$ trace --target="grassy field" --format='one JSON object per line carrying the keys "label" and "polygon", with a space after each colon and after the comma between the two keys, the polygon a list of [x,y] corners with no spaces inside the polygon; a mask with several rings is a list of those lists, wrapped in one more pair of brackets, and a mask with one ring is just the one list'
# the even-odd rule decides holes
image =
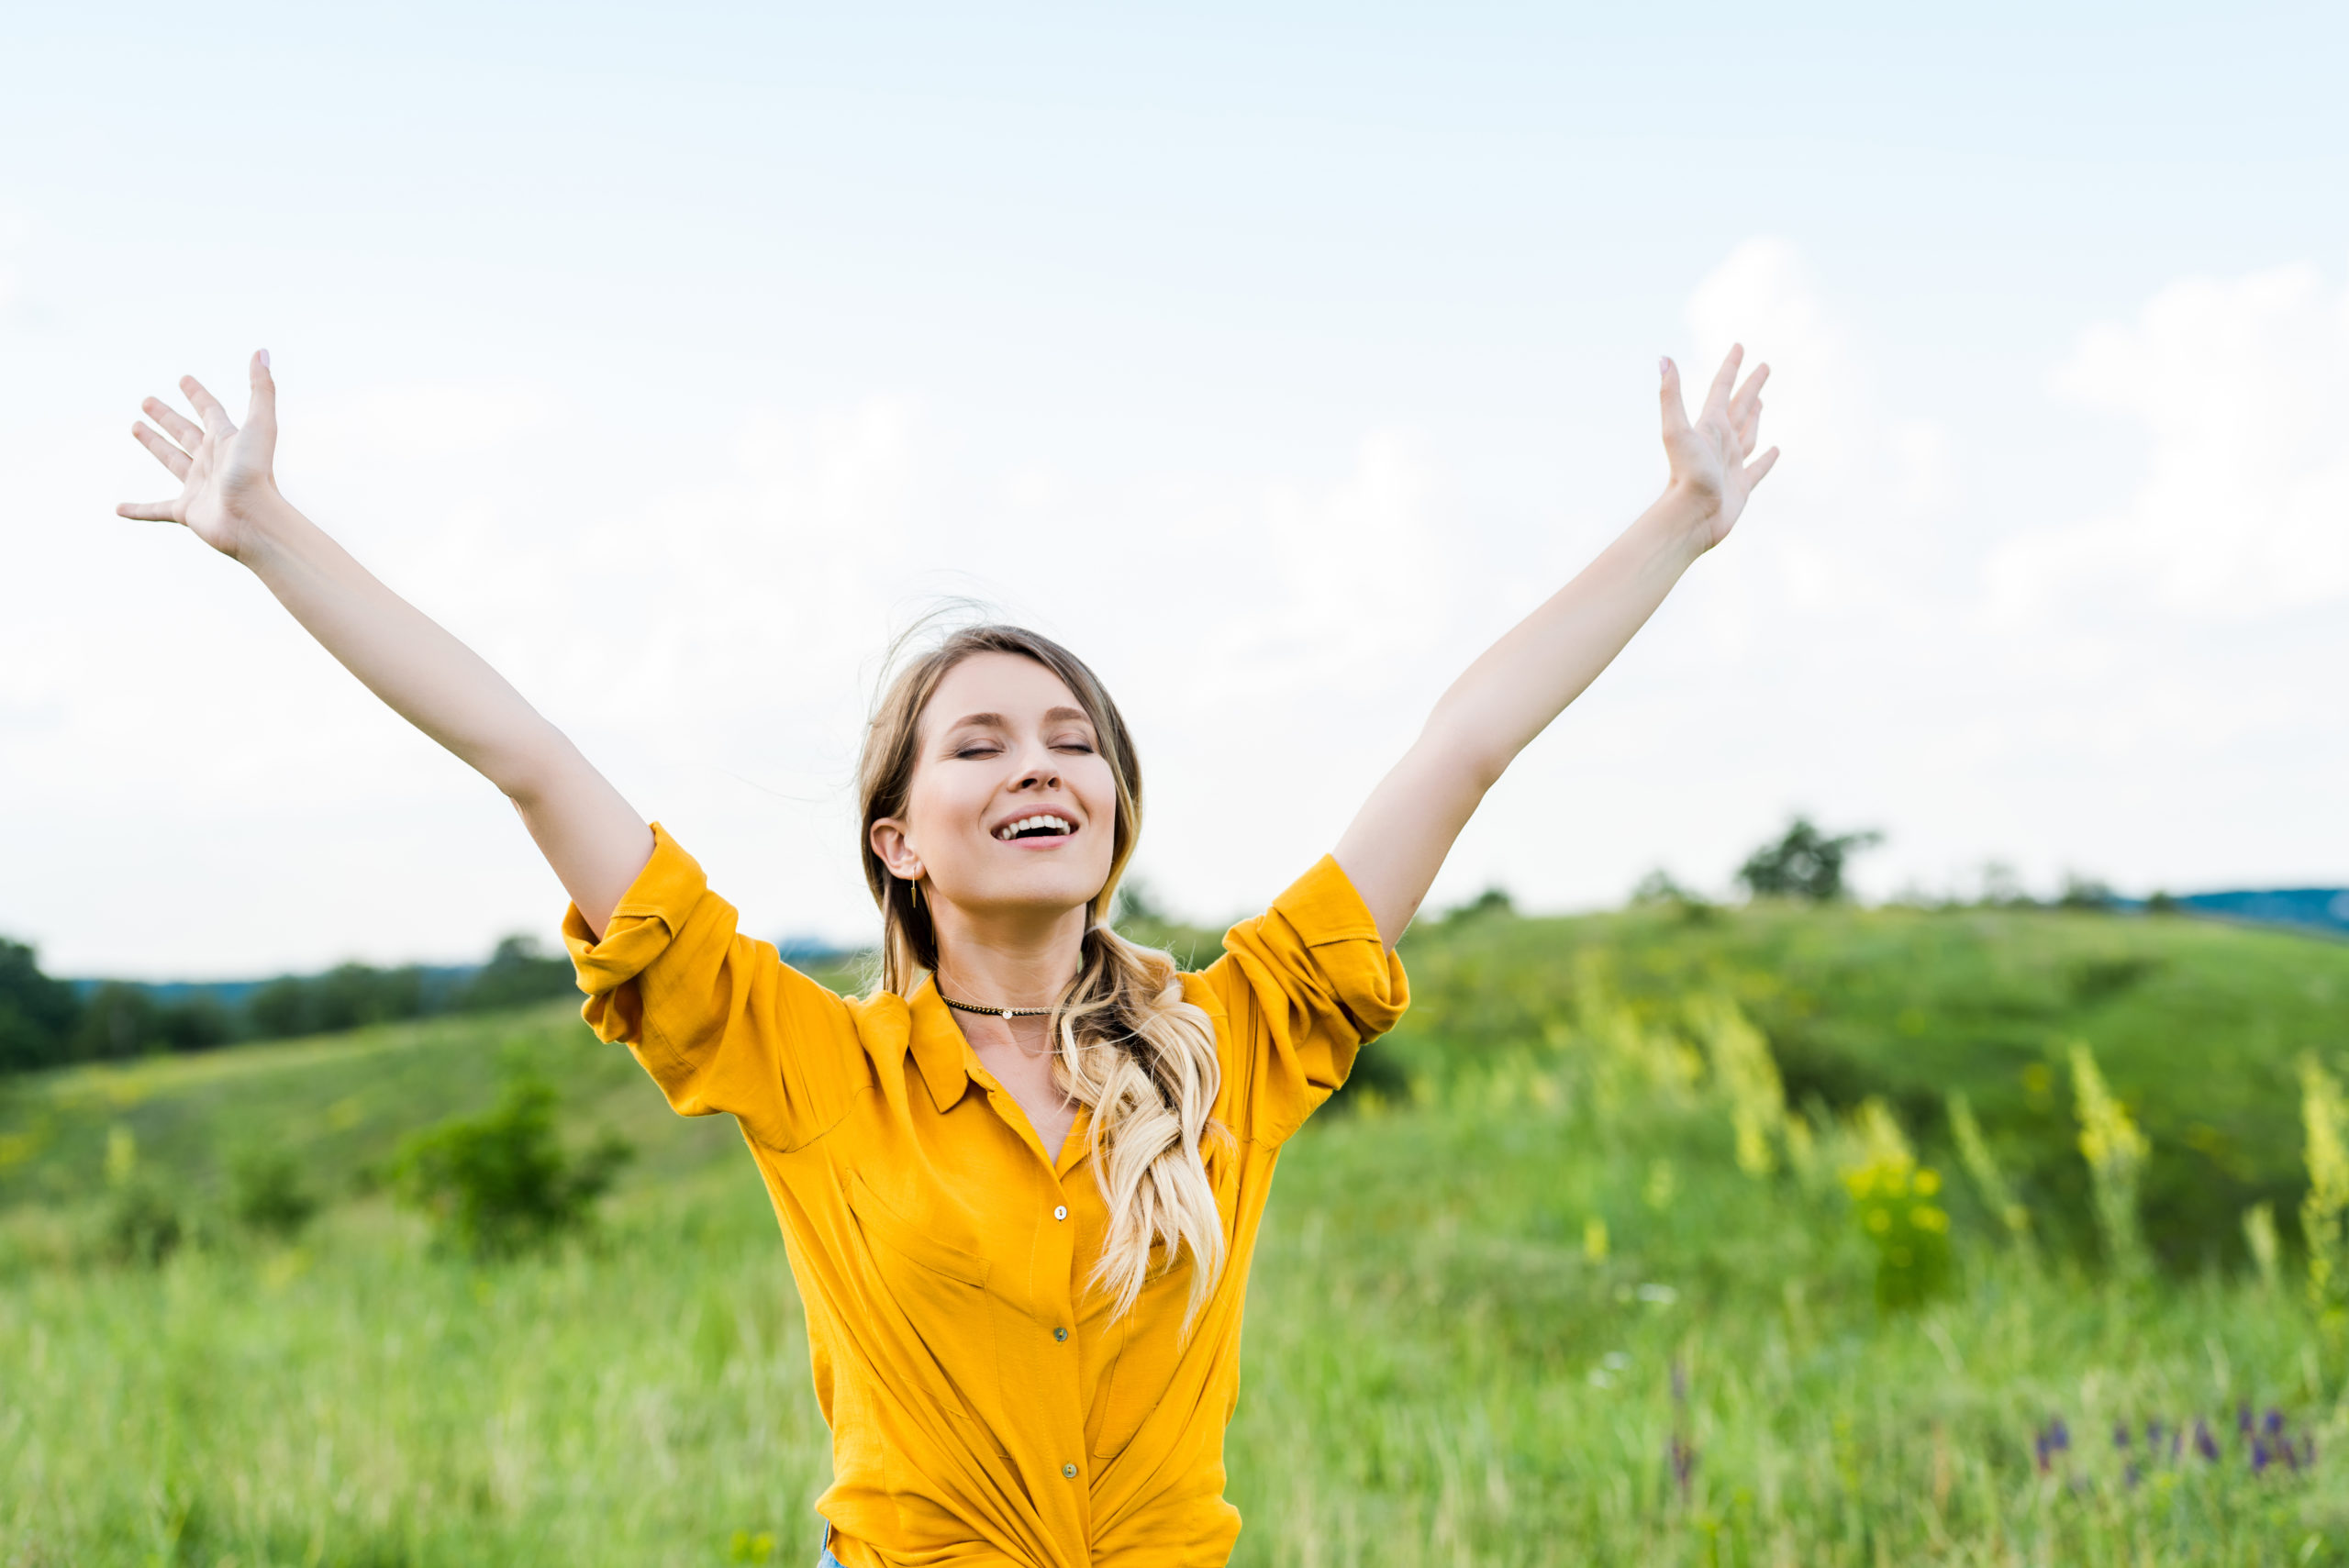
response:
{"label": "grassy field", "polygon": [[[2273,1195],[2288,1242],[2300,1190],[2298,1055],[2349,1043],[2349,948],[2195,925],[2023,913],[1737,911],[1691,918],[1669,908],[1566,922],[1479,915],[1422,929],[1407,951],[1420,1005],[1349,1096],[1290,1146],[1252,1279],[1244,1393],[1228,1447],[1243,1563],[2256,1563],[2349,1562],[2343,1334],[2307,1309],[2294,1256],[2274,1286],[2235,1262],[2241,1202]],[[0,1106],[0,1562],[20,1564],[579,1564],[810,1562],[828,1451],[807,1384],[804,1331],[772,1217],[730,1123],[674,1118],[631,1062],[555,1007],[20,1081]],[[591,1237],[494,1266],[445,1254],[381,1185],[385,1161],[406,1133],[489,1103],[518,1064],[559,1084],[573,1141],[617,1129],[639,1148]],[[2154,1140],[2144,1195],[2170,1268],[2120,1280],[2098,1264],[2062,1042],[2084,1038]],[[1877,1095],[1944,1177],[1952,1276],[1921,1308],[1878,1307],[1884,1246],[1839,1175],[1884,1153],[1847,1110]],[[1687,1001],[1728,994],[1765,1029],[1804,1118],[1765,1129],[1766,1171],[1736,1139],[1734,1084]],[[1937,1150],[1945,1089],[1965,1090],[2043,1234],[2035,1258],[2013,1247]],[[262,1140],[290,1148],[326,1207],[295,1242],[266,1241],[228,1219],[226,1171]],[[132,1173],[170,1194],[190,1238],[157,1267],[110,1260],[103,1241],[109,1193]]]}

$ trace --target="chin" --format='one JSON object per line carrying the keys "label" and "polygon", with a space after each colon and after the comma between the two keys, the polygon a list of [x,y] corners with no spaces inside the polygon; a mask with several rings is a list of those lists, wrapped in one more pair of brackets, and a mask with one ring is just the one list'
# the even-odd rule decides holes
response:
{"label": "chin", "polygon": [[1061,913],[1090,904],[1107,881],[1107,871],[1075,867],[1039,866],[1030,871],[991,878],[956,901],[972,909],[1018,910],[1027,914]]}

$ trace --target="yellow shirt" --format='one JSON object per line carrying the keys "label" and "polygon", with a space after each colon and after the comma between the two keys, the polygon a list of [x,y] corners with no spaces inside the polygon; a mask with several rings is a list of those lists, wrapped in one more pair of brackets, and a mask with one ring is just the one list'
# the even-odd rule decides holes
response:
{"label": "yellow shirt", "polygon": [[1187,1338],[1181,1338],[1191,1262],[1153,1277],[1124,1318],[1087,1282],[1108,1229],[1083,1111],[1061,1150],[1045,1151],[1023,1112],[981,1064],[935,992],[843,998],[782,963],[774,946],[739,935],[736,910],[708,890],[701,868],[656,826],[654,853],[597,942],[573,907],[563,924],[591,1024],[604,1040],[624,1040],[681,1114],[733,1114],[767,1183],[807,1318],[815,1389],[833,1435],[835,1482],[818,1502],[847,1568],[1015,1564],[1057,1568],[1222,1563],[1238,1536],[1239,1512],[1224,1499],[1223,1435],[1238,1394],[1241,1320],[1249,1263],[1280,1146],[1344,1079],[1361,1042],[1389,1029],[1407,1005],[1406,977],[1344,873],[1326,856],[1260,916],[1232,928],[1224,956],[1181,984],[1213,1021],[1223,1074],[1214,1114],[1231,1140],[1207,1160],[1230,1253],[1223,1275]]}

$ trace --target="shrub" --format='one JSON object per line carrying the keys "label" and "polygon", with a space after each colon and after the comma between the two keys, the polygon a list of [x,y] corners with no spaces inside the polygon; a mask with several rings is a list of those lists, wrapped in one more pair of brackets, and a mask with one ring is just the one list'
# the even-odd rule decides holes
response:
{"label": "shrub", "polygon": [[317,1212],[317,1200],[303,1182],[299,1162],[288,1151],[266,1147],[248,1149],[231,1161],[231,1208],[239,1222],[255,1232],[283,1240],[297,1234]]}
{"label": "shrub", "polygon": [[176,1205],[159,1184],[143,1178],[134,1178],[117,1188],[107,1210],[105,1225],[106,1251],[117,1262],[157,1267],[175,1251],[184,1239],[184,1229]]}
{"label": "shrub", "polygon": [[183,1242],[184,1232],[180,1214],[169,1193],[140,1172],[135,1136],[128,1127],[117,1125],[109,1129],[103,1168],[111,1195],[104,1224],[105,1251],[117,1262],[158,1266]]}
{"label": "shrub", "polygon": [[430,1216],[444,1244],[481,1259],[510,1256],[584,1226],[592,1218],[593,1205],[633,1151],[627,1142],[608,1131],[583,1153],[566,1155],[555,1129],[555,1091],[542,1080],[522,1074],[509,1080],[496,1106],[478,1118],[456,1118],[408,1140],[395,1158],[391,1175],[401,1198]]}

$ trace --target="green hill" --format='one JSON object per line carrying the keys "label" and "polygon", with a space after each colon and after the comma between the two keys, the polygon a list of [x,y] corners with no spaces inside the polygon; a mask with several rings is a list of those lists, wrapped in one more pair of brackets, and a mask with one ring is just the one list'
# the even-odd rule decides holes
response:
{"label": "green hill", "polygon": [[1759,905],[1735,910],[1670,905],[1563,920],[1468,914],[1415,928],[1406,948],[1414,1006],[1383,1051],[1386,1077],[1442,1079],[1465,1063],[1560,1048],[1585,985],[1604,984],[1656,1022],[1670,1024],[1684,995],[1725,988],[1765,1032],[1793,1102],[1847,1109],[1871,1095],[1886,1098],[1929,1144],[1945,1139],[1945,1094],[1965,1093],[1994,1147],[2054,1232],[2084,1252],[2092,1236],[2065,1060],[2065,1041],[2086,1040],[2154,1143],[2143,1195],[2150,1239],[2174,1267],[2242,1259],[2240,1213],[2264,1198],[2288,1211],[2302,1186],[2297,1062],[2305,1051],[2349,1066],[2349,943],[2195,920],[2027,909],[1916,910]]}
{"label": "green hill", "polygon": [[[2150,1129],[2172,1250],[2197,1262],[2231,1246],[2243,1194],[2273,1192],[2287,1220],[2300,1191],[2295,1057],[2341,1041],[2349,948],[2197,924],[2046,913],[1663,908],[1558,921],[1487,911],[1425,924],[1409,940],[1415,1012],[1286,1153],[1252,1280],[1244,1391],[1227,1446],[1232,1496],[1246,1518],[1238,1563],[2349,1562],[2349,1354],[2336,1320],[2305,1312],[2299,1276],[2232,1269],[2134,1285],[2076,1256],[2031,1262],[1940,1173],[1917,1172],[1907,1226],[1927,1238],[1944,1201],[1954,1272],[1920,1308],[1880,1307],[1888,1248],[1836,1173],[1884,1154],[1883,1138],[1834,1109],[1878,1095],[1931,1140],[1947,1087],[1966,1089],[2046,1227],[2086,1232],[2061,1040],[2084,1036]],[[11,1080],[0,1112],[0,1562],[96,1564],[705,1564],[808,1561],[828,1457],[783,1247],[731,1124],[673,1118],[624,1051],[598,1044],[564,1004]],[[405,1136],[490,1105],[514,1067],[557,1084],[571,1144],[616,1129],[639,1148],[590,1235],[495,1265],[440,1251],[379,1180]],[[1700,1053],[1689,999],[1729,995],[1760,1024],[1813,1120],[1742,1163],[1720,1058]],[[288,1149],[323,1211],[294,1242],[247,1234],[228,1218],[228,1170],[256,1144]],[[129,1171],[179,1207],[190,1239],[155,1266],[109,1255],[105,1219]]]}

